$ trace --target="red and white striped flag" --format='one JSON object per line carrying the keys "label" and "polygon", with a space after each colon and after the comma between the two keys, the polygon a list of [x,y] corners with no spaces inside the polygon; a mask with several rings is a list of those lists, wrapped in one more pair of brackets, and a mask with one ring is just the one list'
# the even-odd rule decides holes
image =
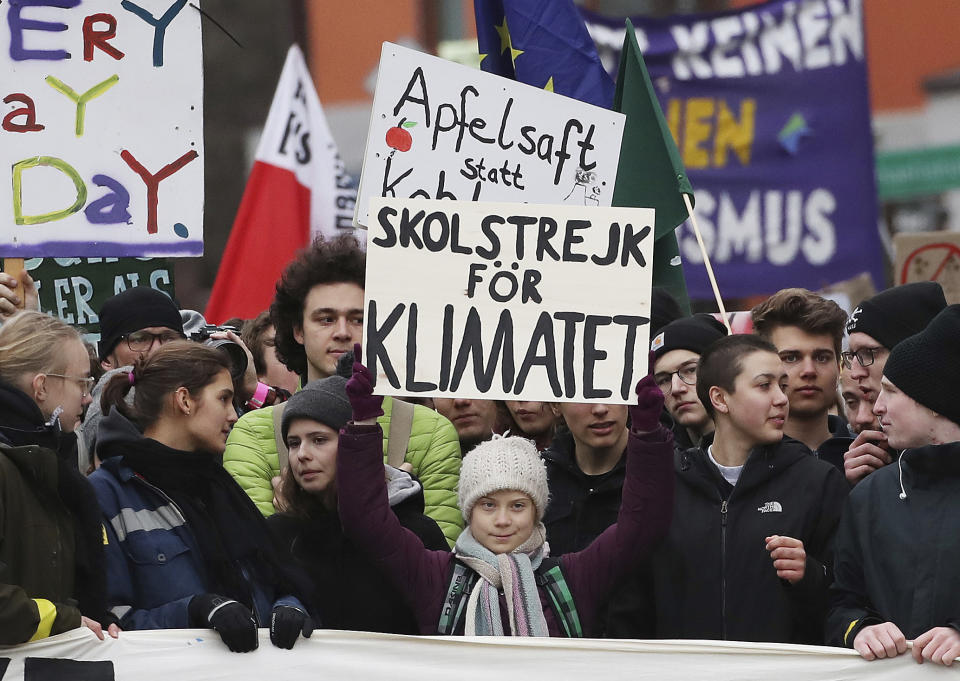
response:
{"label": "red and white striped flag", "polygon": [[269,307],[275,292],[275,283],[294,254],[318,234],[330,237],[354,231],[352,222],[356,193],[351,179],[346,173],[325,117],[301,50],[295,45],[289,49],[239,210],[236,216],[205,313],[206,320],[218,324],[231,317],[252,318]]}

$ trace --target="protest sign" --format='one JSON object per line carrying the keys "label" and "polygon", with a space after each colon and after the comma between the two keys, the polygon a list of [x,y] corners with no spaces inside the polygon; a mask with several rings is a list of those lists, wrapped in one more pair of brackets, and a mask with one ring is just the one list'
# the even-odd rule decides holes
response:
{"label": "protest sign", "polygon": [[94,256],[195,256],[203,253],[202,67],[200,13],[185,0],[51,0],[44,2],[17,0],[0,5],[4,18],[0,34],[0,96],[5,106],[0,111],[0,168],[4,168],[0,194],[0,255],[7,257]]}
{"label": "protest sign", "polygon": [[291,652],[271,645],[268,629],[259,630],[259,647],[250,654],[231,653],[212,629],[184,630],[123,631],[117,639],[97,640],[90,630],[78,629],[52,638],[0,650],[0,680],[5,681],[57,681],[68,678],[89,681],[179,681],[293,679],[320,677],[325,681],[488,681],[492,678],[521,678],[527,681],[585,681],[626,678],[684,681],[707,678],[713,681],[793,681],[887,681],[939,679],[949,677],[952,671],[934,663],[917,664],[910,654],[868,662],[851,649],[768,643],[578,639],[519,637],[445,637],[411,636],[317,629],[310,639],[300,639]]}
{"label": "protest sign", "polygon": [[413,394],[478,398],[617,403],[633,403],[635,383],[646,373],[650,306],[654,213],[653,209],[484,203],[374,198],[370,201],[371,219],[368,236],[364,360],[377,379],[376,393],[391,395]]}
{"label": "protest sign", "polygon": [[937,281],[942,287],[948,304],[960,303],[960,233],[944,231],[937,232],[907,233],[895,234],[893,242],[896,262],[894,271],[895,285],[919,281]]}
{"label": "protest sign", "polygon": [[585,206],[610,206],[617,171],[624,117],[620,114],[389,43],[384,42],[357,200],[356,223],[367,227],[369,202],[372,197],[443,199],[482,201],[549,203]]}
{"label": "protest sign", "polygon": [[[738,297],[770,293],[790,285],[815,289],[866,270],[880,288],[885,280],[882,250],[877,229],[877,206],[861,0],[774,0],[729,12],[654,18],[647,16],[631,17],[648,71],[696,195],[696,216],[723,296]],[[711,288],[690,222],[676,230],[690,298],[712,298]],[[610,69],[616,66],[624,37],[624,21],[584,12],[590,31]]]}

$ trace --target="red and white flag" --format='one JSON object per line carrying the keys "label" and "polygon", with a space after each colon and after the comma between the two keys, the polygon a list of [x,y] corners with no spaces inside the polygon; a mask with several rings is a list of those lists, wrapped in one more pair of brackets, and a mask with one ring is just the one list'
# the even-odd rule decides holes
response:
{"label": "red and white flag", "polygon": [[236,216],[205,313],[206,320],[218,324],[231,317],[252,318],[269,307],[275,292],[275,283],[294,254],[319,234],[330,237],[353,232],[353,216],[356,192],[340,158],[301,50],[295,45],[290,47],[259,144],[240,207]]}

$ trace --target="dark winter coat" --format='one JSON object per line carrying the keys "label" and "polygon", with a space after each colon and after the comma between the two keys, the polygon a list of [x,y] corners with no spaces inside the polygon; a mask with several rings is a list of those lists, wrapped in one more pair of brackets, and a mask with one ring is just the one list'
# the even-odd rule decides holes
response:
{"label": "dark winter coat", "polygon": [[572,435],[567,431],[556,436],[550,448],[541,454],[547,469],[550,501],[543,521],[545,525],[552,555],[561,555],[582,550],[592,541],[617,520],[626,470],[626,449],[613,469],[604,474],[593,476],[585,474],[578,465],[574,453],[575,443]]}
{"label": "dark winter coat", "polygon": [[[311,604],[322,628],[402,634],[419,634],[414,614],[392,582],[365,553],[345,536],[337,512],[321,512],[309,518],[278,513],[271,516],[267,521],[279,544],[286,548],[296,563],[312,581]],[[448,542],[436,522],[424,515],[423,487],[416,481],[414,486],[391,493],[391,507],[401,525],[416,535],[429,550],[448,551]]]}
{"label": "dark winter coat", "polygon": [[851,492],[836,540],[835,581],[831,589],[831,610],[827,625],[827,644],[850,647],[862,627],[887,621],[894,623],[910,640],[936,626],[951,626],[960,629],[960,456],[960,442],[905,450],[897,464],[888,465],[866,477]]}
{"label": "dark winter coat", "polygon": [[[420,632],[426,634],[436,634],[455,554],[427,550],[415,535],[401,526],[388,504],[382,465],[382,435],[379,426],[348,425],[340,433],[338,456],[339,509],[345,532],[354,542],[366,548],[370,557],[384,566],[384,570],[401,590],[414,611]],[[583,551],[561,556],[560,567],[573,597],[586,637],[595,634],[597,611],[612,585],[624,574],[636,568],[661,540],[669,525],[673,491],[669,457],[673,449],[671,433],[662,428],[657,432],[642,436],[631,434],[628,445],[627,472],[618,522],[609,528]],[[562,636],[563,629],[552,608],[545,587],[539,586],[539,595],[549,633],[553,636]],[[501,600],[501,613],[508,611]]]}
{"label": "dark winter coat", "polygon": [[[750,453],[736,486],[731,488],[708,458],[705,448],[712,442],[712,436],[705,437],[702,449],[692,449],[676,456],[676,493],[672,527],[666,540],[637,579],[633,589],[611,603],[610,636],[637,638],[717,639],[795,643],[821,643],[831,572],[829,566],[834,536],[848,488],[843,476],[833,467],[813,457],[803,444],[786,437],[777,445],[757,449]],[[802,541],[807,555],[804,578],[794,586],[778,577],[764,539],[772,535],[790,536]]]}

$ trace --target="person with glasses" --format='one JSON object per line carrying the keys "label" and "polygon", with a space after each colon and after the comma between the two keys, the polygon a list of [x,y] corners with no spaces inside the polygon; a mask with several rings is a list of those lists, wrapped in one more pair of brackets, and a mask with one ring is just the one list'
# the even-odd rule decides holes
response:
{"label": "person with glasses", "polygon": [[[872,405],[876,400],[881,388],[881,378],[890,352],[904,339],[923,330],[936,315],[947,306],[942,287],[935,282],[915,282],[887,289],[862,302],[851,315],[846,328],[849,338],[849,349],[841,354],[844,367],[852,380],[857,382],[865,400]],[[886,435],[880,430],[864,429],[857,436],[844,456],[845,475],[851,484],[856,484],[867,475],[891,462],[892,458]]]}
{"label": "person with glasses", "polygon": [[704,435],[713,432],[714,424],[696,395],[697,367],[702,352],[713,342],[727,335],[725,326],[711,315],[699,314],[691,317],[682,318],[669,323],[651,340],[651,350],[654,359],[653,374],[658,386],[665,395],[665,407],[673,422],[674,441],[678,452],[697,445]]}
{"label": "person with glasses", "polygon": [[784,434],[804,443],[816,456],[843,471],[845,454],[853,440],[843,419],[828,412],[837,405],[841,350],[847,313],[834,302],[803,288],[788,288],[779,291],[755,307],[751,312],[755,333],[776,346],[788,374],[787,393],[790,403],[789,417],[784,426]]}
{"label": "person with glasses", "polygon": [[91,486],[78,470],[76,428],[84,406],[90,402],[90,360],[78,331],[59,320],[37,311],[23,311],[11,317],[0,329],[0,646],[17,644],[58,634],[84,625],[92,630],[102,639],[104,626],[114,638],[118,631],[115,621],[107,612],[100,512]]}

